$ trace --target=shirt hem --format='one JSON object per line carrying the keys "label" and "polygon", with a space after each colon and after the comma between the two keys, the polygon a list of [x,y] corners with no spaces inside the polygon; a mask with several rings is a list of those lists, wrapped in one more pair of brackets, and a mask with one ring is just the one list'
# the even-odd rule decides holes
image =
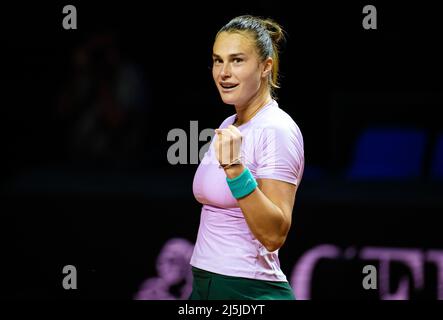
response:
{"label": "shirt hem", "polygon": [[190,263],[190,265],[196,268],[226,276],[239,277],[251,279],[267,281],[276,282],[288,282],[288,281],[285,275],[283,273],[284,279],[281,278],[261,276],[257,274],[257,271],[248,272],[240,271],[242,272],[235,271],[237,272],[232,272],[226,271],[228,272],[217,270],[218,269],[207,265],[196,264],[194,263]]}

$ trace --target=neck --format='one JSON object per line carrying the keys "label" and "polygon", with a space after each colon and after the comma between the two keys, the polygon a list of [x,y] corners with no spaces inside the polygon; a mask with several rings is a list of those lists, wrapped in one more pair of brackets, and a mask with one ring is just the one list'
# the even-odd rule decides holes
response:
{"label": "neck", "polygon": [[236,113],[237,113],[236,118],[236,125],[238,126],[243,124],[247,122],[253,118],[258,111],[268,103],[270,102],[272,98],[269,92],[265,94],[256,96],[249,101],[243,105],[239,106],[240,105],[235,105]]}

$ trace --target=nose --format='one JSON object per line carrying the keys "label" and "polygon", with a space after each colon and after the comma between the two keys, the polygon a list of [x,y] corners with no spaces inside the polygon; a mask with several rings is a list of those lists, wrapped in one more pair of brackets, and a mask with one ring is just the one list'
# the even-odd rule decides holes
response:
{"label": "nose", "polygon": [[228,63],[226,63],[226,65],[225,63],[221,69],[220,75],[223,80],[228,78],[232,75],[231,74],[230,68]]}

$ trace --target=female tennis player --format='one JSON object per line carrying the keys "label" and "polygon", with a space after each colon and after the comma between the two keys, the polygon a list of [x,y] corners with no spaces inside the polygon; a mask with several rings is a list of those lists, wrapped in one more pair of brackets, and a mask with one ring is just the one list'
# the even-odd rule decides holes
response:
{"label": "female tennis player", "polygon": [[278,86],[279,44],[283,37],[282,28],[272,20],[249,16],[240,16],[231,20],[217,33],[213,47],[213,79],[224,103],[235,107],[235,114],[225,119],[215,133],[208,151],[202,160],[195,174],[193,185],[194,197],[203,204],[196,243],[191,260],[193,275],[193,286],[190,298],[200,300],[295,299],[293,291],[280,267],[278,252],[285,242],[291,225],[291,218],[296,192],[302,177],[304,166],[303,138],[299,128],[290,116],[280,108],[275,98],[275,90]]}

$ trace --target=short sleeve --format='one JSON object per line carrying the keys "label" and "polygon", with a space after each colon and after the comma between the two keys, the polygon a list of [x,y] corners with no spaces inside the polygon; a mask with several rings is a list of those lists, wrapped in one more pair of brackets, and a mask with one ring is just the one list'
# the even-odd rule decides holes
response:
{"label": "short sleeve", "polygon": [[255,145],[256,178],[264,178],[280,180],[297,185],[300,183],[304,168],[304,160],[303,139],[300,131],[295,123],[282,123],[282,124],[266,127],[261,130],[260,137],[256,146]]}

